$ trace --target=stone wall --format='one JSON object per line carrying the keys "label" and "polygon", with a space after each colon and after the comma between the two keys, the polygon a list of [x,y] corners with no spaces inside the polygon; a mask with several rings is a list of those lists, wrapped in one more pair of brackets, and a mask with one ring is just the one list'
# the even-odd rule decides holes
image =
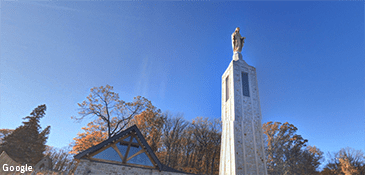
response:
{"label": "stone wall", "polygon": [[188,175],[184,173],[181,173],[161,171],[156,169],[142,168],[116,164],[97,162],[92,161],[84,159],[82,159],[79,164],[75,172],[75,175]]}
{"label": "stone wall", "polygon": [[[225,72],[222,77],[222,140],[220,166],[219,175],[236,175],[250,174],[265,175],[267,174],[264,150],[263,137],[261,121],[261,111],[256,73],[256,69],[248,64],[240,58],[232,61]],[[248,73],[249,96],[243,95],[242,73]],[[229,98],[226,100],[226,93],[229,92]],[[229,81],[225,80],[229,77]],[[230,89],[227,92],[226,88]]]}

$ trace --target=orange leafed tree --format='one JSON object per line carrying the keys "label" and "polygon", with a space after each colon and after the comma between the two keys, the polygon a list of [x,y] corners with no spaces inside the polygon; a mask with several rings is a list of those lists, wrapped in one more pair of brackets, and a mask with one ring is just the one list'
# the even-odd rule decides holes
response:
{"label": "orange leafed tree", "polygon": [[268,174],[292,174],[305,175],[309,174],[314,175],[319,173],[317,170],[323,157],[323,153],[316,147],[308,146],[305,144],[309,141],[305,139],[300,135],[296,134],[298,128],[291,124],[287,122],[283,123],[277,122],[268,122],[263,124],[263,132],[266,137],[266,150]]}
{"label": "orange leafed tree", "polygon": [[83,127],[84,133],[80,133],[76,134],[79,135],[73,139],[74,141],[75,142],[71,143],[72,149],[69,154],[76,154],[98,144],[107,139],[108,136],[106,127],[101,119],[97,119],[87,124],[87,127]]}
{"label": "orange leafed tree", "polygon": [[153,151],[156,152],[162,145],[161,141],[162,131],[163,126],[165,122],[166,118],[162,113],[161,115],[161,111],[154,106],[152,104],[149,100],[146,104],[147,108],[147,109],[140,114],[135,116],[134,117],[131,121],[131,125],[136,124],[139,129],[144,136],[147,142],[150,146]]}
{"label": "orange leafed tree", "polygon": [[[79,121],[80,121],[87,117],[97,117],[94,121],[88,123],[87,127],[83,127],[84,132],[78,134],[71,145],[74,149],[69,153],[76,154],[87,149],[92,146],[96,145],[109,138],[121,132],[133,123],[138,125],[145,136],[151,145],[156,145],[152,148],[157,148],[159,138],[156,134],[161,126],[163,122],[160,110],[156,109],[148,99],[140,96],[135,97],[132,102],[126,102],[120,99],[118,93],[114,92],[112,86],[108,85],[104,86],[91,88],[89,96],[82,103],[78,103],[79,107],[79,112],[80,117],[70,117]],[[135,121],[131,123],[132,118]],[[134,118],[136,116],[140,116],[135,119]],[[152,136],[152,139],[147,138]]]}

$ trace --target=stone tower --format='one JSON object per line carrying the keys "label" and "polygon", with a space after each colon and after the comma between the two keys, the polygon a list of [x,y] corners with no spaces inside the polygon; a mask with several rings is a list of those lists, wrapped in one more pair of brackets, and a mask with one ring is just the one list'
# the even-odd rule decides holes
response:
{"label": "stone tower", "polygon": [[[236,51],[233,56],[233,59],[224,73],[222,77],[222,137],[220,159],[220,164],[219,175],[267,175],[266,161],[265,158],[262,127],[261,122],[261,111],[256,71],[255,67],[248,65],[242,58],[241,53]],[[232,33],[232,43],[234,43],[234,37]],[[241,49],[243,46],[243,41],[244,37],[243,36]]]}

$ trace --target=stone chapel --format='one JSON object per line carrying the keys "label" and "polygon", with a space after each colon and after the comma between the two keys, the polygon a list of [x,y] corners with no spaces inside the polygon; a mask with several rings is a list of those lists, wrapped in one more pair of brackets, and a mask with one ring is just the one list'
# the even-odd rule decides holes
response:
{"label": "stone chapel", "polygon": [[117,175],[115,174],[122,175],[185,175],[189,174],[171,168],[161,163],[148,144],[136,125],[133,125],[120,133],[74,156],[74,158],[79,160],[80,162],[75,172],[75,175]]}

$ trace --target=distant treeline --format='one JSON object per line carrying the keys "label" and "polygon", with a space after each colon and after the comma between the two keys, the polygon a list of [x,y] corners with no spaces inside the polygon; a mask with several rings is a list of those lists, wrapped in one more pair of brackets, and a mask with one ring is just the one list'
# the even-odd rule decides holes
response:
{"label": "distant treeline", "polygon": [[[49,126],[42,130],[39,124],[39,119],[45,116],[46,106],[41,105],[34,109],[30,116],[24,118],[23,124],[14,130],[0,129],[0,151],[6,151],[10,157],[19,163],[35,164],[45,156],[51,157],[52,162],[51,169],[52,173],[65,173],[72,174],[77,166],[77,161],[73,159],[74,155],[119,133],[128,127],[136,124],[144,136],[146,140],[161,162],[166,165],[175,169],[190,173],[211,175],[219,173],[221,137],[221,123],[219,118],[213,119],[198,117],[189,122],[180,114],[173,114],[159,110],[146,98],[137,95],[131,103],[120,100],[118,94],[114,92],[112,86],[93,87],[86,100],[79,104],[79,117],[71,117],[78,121],[90,116],[92,120],[83,128],[84,132],[78,134],[68,148],[61,149],[45,146],[50,130]],[[329,160],[324,160],[323,153],[318,147],[307,145],[308,140],[297,134],[297,129],[292,123],[266,122],[263,127],[267,167],[269,175],[309,175],[358,175],[365,174],[365,160],[364,153],[360,150],[355,150],[351,148],[344,148],[335,153],[328,153]],[[319,170],[320,164],[324,164],[323,169]]]}

